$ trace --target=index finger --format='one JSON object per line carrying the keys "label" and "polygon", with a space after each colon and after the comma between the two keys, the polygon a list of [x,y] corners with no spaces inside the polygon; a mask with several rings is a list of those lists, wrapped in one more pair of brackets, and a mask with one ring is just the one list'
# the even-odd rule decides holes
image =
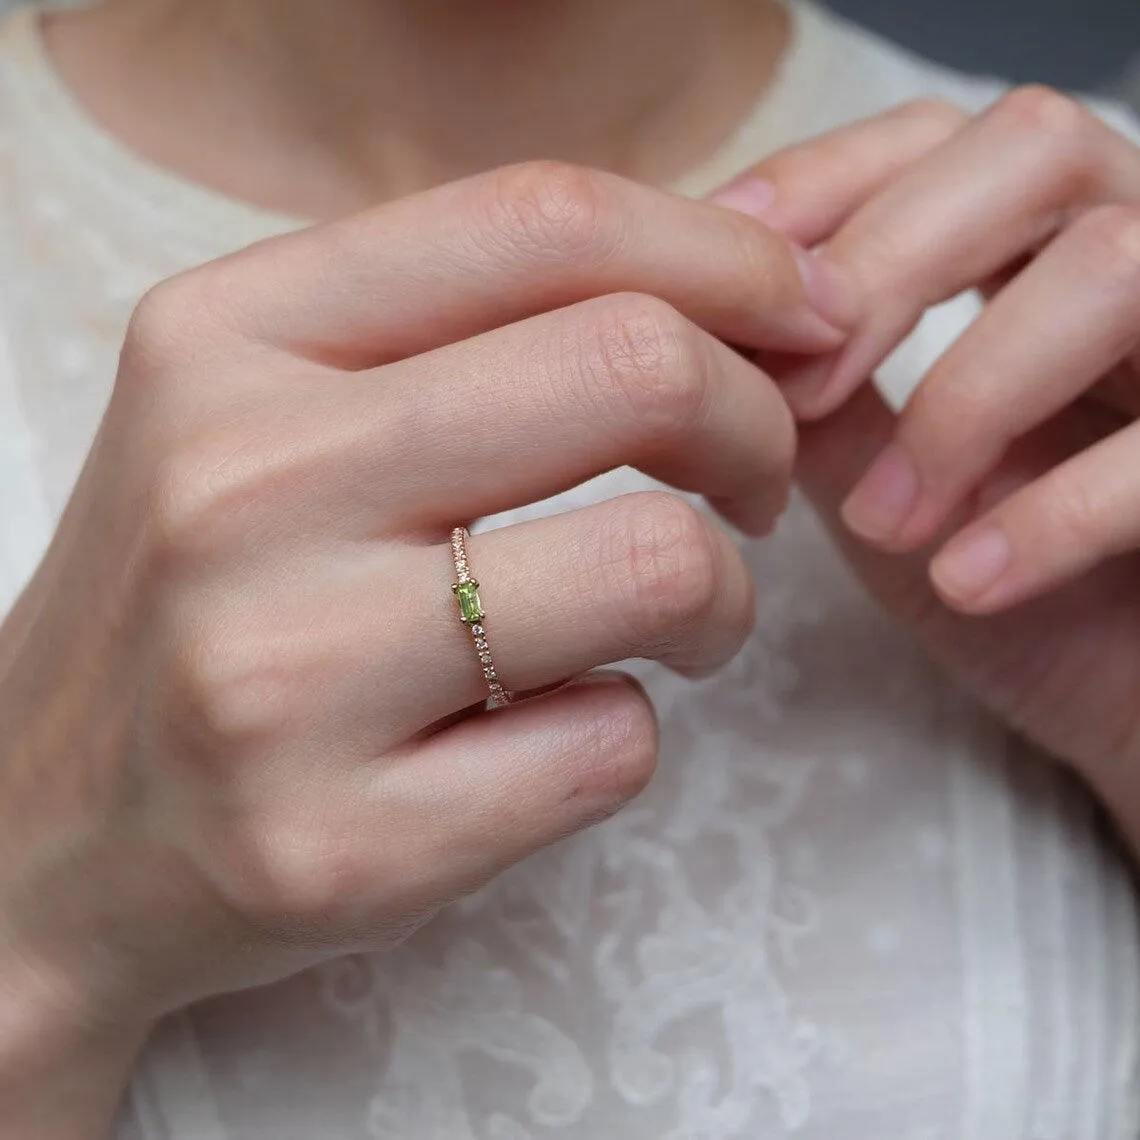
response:
{"label": "index finger", "polygon": [[530,163],[484,174],[378,207],[362,214],[260,243],[213,266],[212,296],[227,302],[228,319],[244,333],[322,363],[351,368],[371,367],[435,348],[540,313],[608,293],[633,292],[658,296],[719,338],[743,347],[805,353],[837,348],[854,320],[853,308],[832,270],[799,252],[787,238],[730,211],[657,191],[605,173],[552,163]]}

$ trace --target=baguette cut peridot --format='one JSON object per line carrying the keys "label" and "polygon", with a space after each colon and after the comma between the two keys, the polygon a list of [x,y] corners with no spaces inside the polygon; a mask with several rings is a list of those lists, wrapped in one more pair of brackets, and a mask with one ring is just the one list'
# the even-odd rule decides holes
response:
{"label": "baguette cut peridot", "polygon": [[469,624],[479,621],[485,616],[478,593],[478,583],[474,579],[454,584],[453,588],[458,604],[460,617],[463,622]]}

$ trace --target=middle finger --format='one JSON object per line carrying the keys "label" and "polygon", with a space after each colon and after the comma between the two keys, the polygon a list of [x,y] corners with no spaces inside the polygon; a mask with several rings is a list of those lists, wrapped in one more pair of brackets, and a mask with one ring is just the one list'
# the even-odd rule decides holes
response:
{"label": "middle finger", "polygon": [[374,504],[367,528],[434,541],[457,521],[489,515],[547,497],[615,467],[633,465],[672,486],[704,495],[740,528],[757,534],[768,529],[784,505],[794,454],[794,426],[790,412],[774,385],[757,367],[654,297],[625,295],[593,300],[516,324],[350,380],[355,393],[346,406],[349,418],[365,423],[381,409],[379,436],[372,433],[360,455],[360,480]]}

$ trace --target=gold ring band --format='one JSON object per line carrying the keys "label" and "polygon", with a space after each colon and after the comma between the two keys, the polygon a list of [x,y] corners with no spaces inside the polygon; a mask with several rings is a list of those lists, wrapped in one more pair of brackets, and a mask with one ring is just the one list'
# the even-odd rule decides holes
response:
{"label": "gold ring band", "polygon": [[478,593],[479,584],[470,574],[467,549],[467,540],[470,536],[467,527],[460,526],[453,529],[451,536],[451,546],[457,581],[451,586],[458,605],[460,620],[470,628],[489,693],[487,708],[494,709],[510,703],[513,695],[504,688],[497,674],[483,624],[485,615]]}

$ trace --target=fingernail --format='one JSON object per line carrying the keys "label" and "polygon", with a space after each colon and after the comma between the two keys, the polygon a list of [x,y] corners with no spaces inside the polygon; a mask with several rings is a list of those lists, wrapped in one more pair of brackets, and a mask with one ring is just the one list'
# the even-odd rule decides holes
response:
{"label": "fingernail", "polygon": [[988,591],[1007,569],[1012,557],[1012,549],[1006,534],[997,526],[987,525],[975,531],[955,537],[934,559],[931,566],[931,575],[939,589],[949,597],[961,601],[973,601]]}
{"label": "fingernail", "polygon": [[817,254],[798,247],[792,247],[803,280],[808,297],[814,309],[831,324],[840,329],[851,329],[855,324],[859,315],[855,292],[837,267]]}
{"label": "fingernail", "polygon": [[858,535],[876,542],[891,538],[910,515],[919,498],[919,478],[914,465],[902,447],[892,442],[883,450],[853,490],[842,507],[842,516],[847,526]]}
{"label": "fingernail", "polygon": [[758,178],[745,177],[732,182],[710,195],[708,200],[723,207],[733,210],[762,221],[765,214],[776,198],[776,188],[771,182]]}

